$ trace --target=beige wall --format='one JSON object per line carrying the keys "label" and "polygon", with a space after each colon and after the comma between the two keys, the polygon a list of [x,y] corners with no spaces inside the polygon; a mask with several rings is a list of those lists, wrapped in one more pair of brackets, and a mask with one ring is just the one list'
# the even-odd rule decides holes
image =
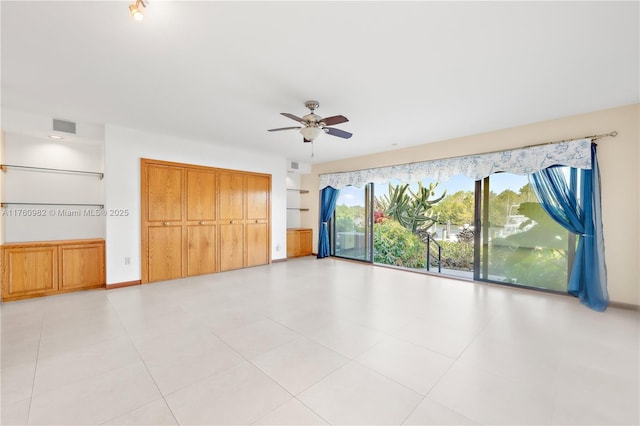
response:
{"label": "beige wall", "polygon": [[313,235],[317,236],[319,207],[317,191],[319,187],[318,174],[353,170],[465,155],[521,147],[534,144],[618,131],[618,136],[614,138],[605,138],[598,141],[599,162],[601,171],[603,219],[609,294],[612,301],[640,305],[639,276],[640,254],[640,229],[639,225],[640,201],[640,103],[628,106],[470,136],[312,166],[311,174],[302,176],[301,187],[312,191],[302,199],[302,207],[308,207],[310,211],[302,215],[302,226],[312,228]]}

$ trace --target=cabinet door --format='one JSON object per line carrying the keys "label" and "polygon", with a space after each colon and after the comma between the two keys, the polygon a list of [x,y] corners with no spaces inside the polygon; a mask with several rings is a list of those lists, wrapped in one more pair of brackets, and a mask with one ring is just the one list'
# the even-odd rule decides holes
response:
{"label": "cabinet door", "polygon": [[104,245],[100,244],[84,244],[82,245],[72,245],[60,246],[58,250],[60,274],[60,290],[70,290],[82,288],[96,287],[105,284],[105,270]]}
{"label": "cabinet door", "polygon": [[182,235],[182,225],[148,226],[148,275],[149,281],[159,281],[172,279],[182,277],[183,254]]}
{"label": "cabinet door", "polygon": [[299,230],[299,237],[298,256],[307,256],[312,254],[312,233],[311,229]]}
{"label": "cabinet door", "polygon": [[152,222],[160,221],[164,222],[181,221],[183,216],[182,211],[182,205],[183,169],[179,168],[149,164],[147,167],[146,193],[147,197],[147,221]]}
{"label": "cabinet door", "polygon": [[187,226],[188,244],[187,276],[206,274],[217,272],[217,254],[216,225],[191,225]]}
{"label": "cabinet door", "polygon": [[236,224],[221,224],[219,229],[220,231],[220,270],[224,271],[241,268],[244,266],[244,252],[243,235],[244,225],[240,223]]}
{"label": "cabinet door", "polygon": [[287,257],[290,258],[297,256],[297,254],[299,243],[299,235],[297,231],[293,230],[287,230]]}
{"label": "cabinet door", "polygon": [[58,291],[58,262],[56,245],[47,247],[11,248],[4,249],[3,261],[4,265],[3,299],[18,298],[34,295],[52,293]]}

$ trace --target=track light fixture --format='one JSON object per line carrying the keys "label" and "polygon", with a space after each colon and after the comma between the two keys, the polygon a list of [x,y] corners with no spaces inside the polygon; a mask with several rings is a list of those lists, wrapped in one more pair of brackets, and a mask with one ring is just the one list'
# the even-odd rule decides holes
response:
{"label": "track light fixture", "polygon": [[130,12],[133,18],[137,21],[141,21],[144,17],[143,9],[148,6],[148,0],[136,0],[135,3],[130,4],[129,7]]}

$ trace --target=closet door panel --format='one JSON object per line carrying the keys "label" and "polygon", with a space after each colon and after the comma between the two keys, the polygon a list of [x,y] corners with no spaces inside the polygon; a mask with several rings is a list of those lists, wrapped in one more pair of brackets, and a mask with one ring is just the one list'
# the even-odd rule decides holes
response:
{"label": "closet door panel", "polygon": [[183,257],[182,226],[169,226],[152,226],[148,228],[148,259],[149,281],[159,281],[173,279],[182,277]]}
{"label": "closet door panel", "polygon": [[214,221],[216,218],[216,176],[214,172],[194,169],[189,169],[186,171],[187,215],[186,221]]}
{"label": "closet door panel", "polygon": [[147,194],[147,220],[150,222],[168,222],[181,221],[183,217],[183,202],[182,198],[183,178],[183,169],[174,167],[170,167],[151,164],[147,166],[147,186],[146,190]]}
{"label": "closet door panel", "polygon": [[246,192],[247,204],[247,220],[266,219],[269,217],[269,209],[270,179],[266,176],[260,176],[248,175],[247,178]]}
{"label": "closet door panel", "polygon": [[188,241],[188,264],[187,275],[192,276],[217,272],[217,252],[216,225],[191,225],[187,227]]}
{"label": "closet door panel", "polygon": [[246,223],[246,242],[247,262],[246,266],[254,266],[268,264],[269,262],[269,249],[268,245],[269,241],[269,229],[267,223]]}
{"label": "closet door panel", "polygon": [[241,268],[244,266],[244,250],[243,237],[244,225],[240,223],[241,224],[224,224],[220,225],[220,270],[224,271]]}
{"label": "closet door panel", "polygon": [[243,174],[229,173],[219,173],[218,178],[219,215],[219,219],[223,221],[243,219],[244,178]]}

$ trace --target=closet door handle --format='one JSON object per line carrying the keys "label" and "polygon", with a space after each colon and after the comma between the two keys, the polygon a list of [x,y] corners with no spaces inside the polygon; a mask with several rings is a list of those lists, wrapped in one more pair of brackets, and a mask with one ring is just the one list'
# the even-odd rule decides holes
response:
{"label": "closet door handle", "polygon": [[231,224],[235,224],[235,220],[230,220],[229,224],[230,223]]}
{"label": "closet door handle", "polygon": [[163,226],[168,226],[169,224],[169,222],[163,222]]}
{"label": "closet door handle", "polygon": [[256,218],[255,223],[259,223],[259,219],[258,221]]}
{"label": "closet door handle", "polygon": [[200,225],[204,225],[206,223],[204,221],[200,221],[199,223]]}

